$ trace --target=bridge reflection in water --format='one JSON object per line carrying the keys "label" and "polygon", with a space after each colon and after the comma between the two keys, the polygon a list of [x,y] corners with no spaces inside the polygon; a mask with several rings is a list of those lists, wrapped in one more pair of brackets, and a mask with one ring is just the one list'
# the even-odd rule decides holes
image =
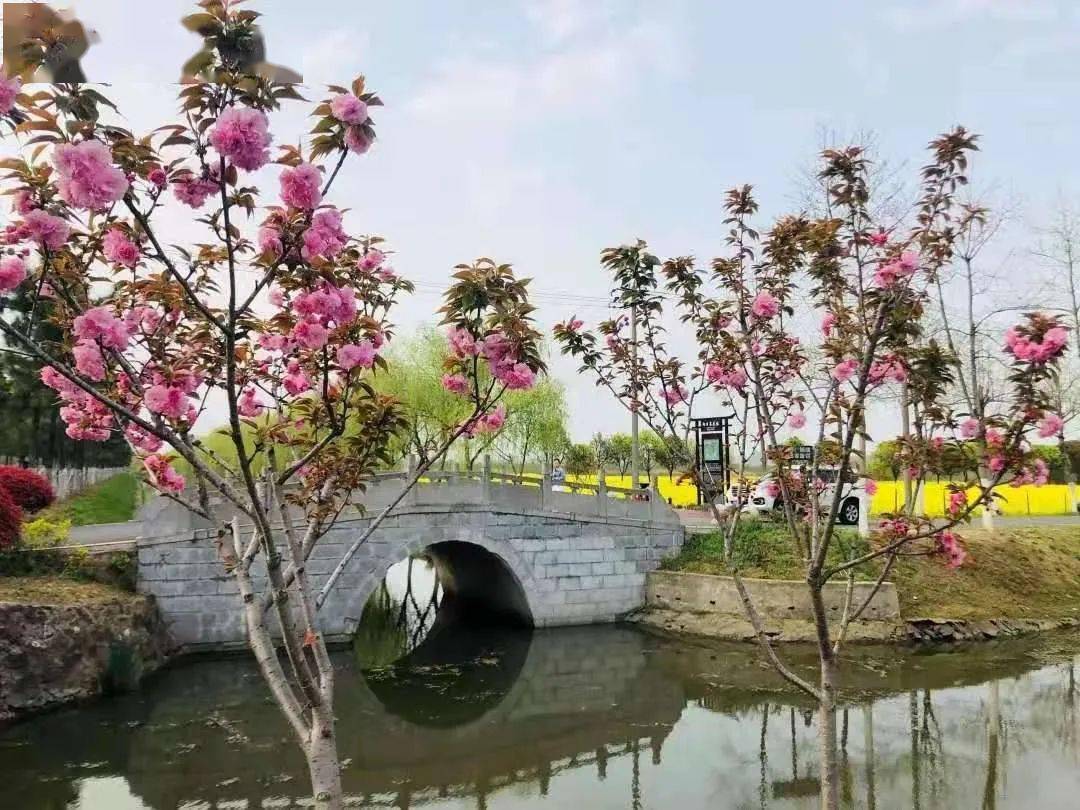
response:
{"label": "bridge reflection in water", "polygon": [[[784,688],[746,645],[694,644],[660,638],[623,626],[530,631],[471,627],[431,618],[422,640],[408,618],[398,647],[338,654],[338,711],[344,786],[351,806],[469,808],[808,808],[816,806],[816,739],[809,707]],[[864,647],[849,663],[853,686],[841,721],[845,806],[886,808],[1069,808],[1080,790],[1077,697],[1072,665],[1077,639],[1023,641],[931,656]],[[179,665],[158,677],[143,693],[39,718],[0,734],[0,806],[38,810],[176,810],[303,807],[306,781],[304,766],[254,667],[243,657]],[[400,595],[390,583],[385,608],[400,611]],[[419,596],[403,615],[423,617],[425,604]],[[794,655],[801,667],[813,668],[813,656]]]}

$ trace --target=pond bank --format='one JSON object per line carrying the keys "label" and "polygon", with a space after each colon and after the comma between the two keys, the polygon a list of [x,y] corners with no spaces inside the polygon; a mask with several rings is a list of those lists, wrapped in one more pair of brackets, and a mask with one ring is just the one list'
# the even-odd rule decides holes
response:
{"label": "pond bank", "polygon": [[69,603],[43,604],[41,599],[30,601],[0,601],[0,723],[70,703],[135,688],[141,679],[165,663],[170,651],[169,636],[152,599],[94,583],[65,583],[75,594],[67,593]]}

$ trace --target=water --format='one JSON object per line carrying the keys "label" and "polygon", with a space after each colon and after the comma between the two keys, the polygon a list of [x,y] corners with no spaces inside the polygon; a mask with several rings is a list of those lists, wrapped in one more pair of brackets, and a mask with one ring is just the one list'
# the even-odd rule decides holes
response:
{"label": "water", "polygon": [[[681,642],[622,626],[534,631],[464,629],[438,617],[414,632],[426,603],[419,598],[404,633],[390,621],[396,642],[369,633],[356,650],[336,652],[339,732],[345,790],[355,807],[535,810],[614,808],[775,808],[816,808],[816,737],[810,705],[783,685],[746,645]],[[842,779],[845,806],[886,810],[1080,808],[1080,697],[1075,679],[1080,633],[978,645],[933,653],[850,647],[844,665],[850,681],[840,722],[843,735]],[[239,657],[184,662],[156,676],[141,692],[43,716],[0,731],[0,807],[33,810],[194,810],[303,806],[307,782],[303,762],[251,662]],[[812,651],[787,651],[798,666],[812,673]],[[390,607],[402,597],[400,583],[392,588]]]}

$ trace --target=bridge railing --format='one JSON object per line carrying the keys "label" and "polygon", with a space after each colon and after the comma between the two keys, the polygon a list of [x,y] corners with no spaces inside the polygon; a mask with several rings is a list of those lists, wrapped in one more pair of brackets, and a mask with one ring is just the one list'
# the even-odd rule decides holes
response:
{"label": "bridge railing", "polygon": [[[640,489],[607,485],[601,474],[597,482],[565,481],[554,482],[551,473],[524,475],[494,471],[489,456],[474,470],[429,470],[424,472],[413,489],[401,503],[399,509],[452,507],[463,504],[492,504],[511,510],[534,510],[583,516],[594,516],[677,525],[680,519],[658,492],[656,476]],[[141,508],[138,516],[144,537],[161,537],[216,525],[196,517],[181,506],[159,496],[150,500]],[[399,500],[402,488],[416,474],[417,460],[410,458],[404,469],[380,472],[368,477],[363,494],[357,499],[363,513],[370,515]],[[223,520],[227,520],[229,511],[223,501],[212,498],[211,503]],[[293,518],[303,519],[298,510]]]}
{"label": "bridge railing", "polygon": [[[480,465],[471,470],[429,470],[424,473],[413,495],[412,503],[423,503],[434,499],[442,501],[438,494],[442,488],[453,488],[460,493],[462,487],[475,489],[479,498],[490,500],[494,495],[504,499],[511,497],[523,507],[533,506],[542,510],[629,518],[654,522],[677,522],[677,516],[658,491],[658,478],[654,476],[637,489],[608,485],[601,473],[596,482],[562,480],[555,482],[549,470],[541,474],[519,474],[493,471],[490,456],[484,456]],[[417,460],[409,459],[404,472],[383,473],[376,476],[379,482],[407,480],[415,473]]]}

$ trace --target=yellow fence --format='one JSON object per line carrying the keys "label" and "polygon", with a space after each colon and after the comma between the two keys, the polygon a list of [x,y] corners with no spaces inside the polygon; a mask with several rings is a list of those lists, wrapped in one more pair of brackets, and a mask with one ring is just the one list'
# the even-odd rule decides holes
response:
{"label": "yellow fence", "polygon": [[[1070,513],[1069,491],[1066,485],[1025,486],[1013,487],[1007,485],[996,488],[998,495],[997,503],[1001,514],[1021,516],[1032,515],[1062,515]],[[871,514],[881,514],[898,511],[903,505],[903,484],[898,481],[880,481],[871,505]],[[659,476],[660,494],[675,507],[689,507],[697,504],[697,488],[689,483],[678,483],[678,477]],[[926,483],[924,487],[923,506],[925,514],[932,516],[943,516],[949,492],[945,483]],[[630,487],[630,476],[609,475],[604,477],[609,486]],[[570,476],[567,481],[595,484],[598,476]],[[973,501],[977,495],[977,490],[968,491],[968,501]]]}

